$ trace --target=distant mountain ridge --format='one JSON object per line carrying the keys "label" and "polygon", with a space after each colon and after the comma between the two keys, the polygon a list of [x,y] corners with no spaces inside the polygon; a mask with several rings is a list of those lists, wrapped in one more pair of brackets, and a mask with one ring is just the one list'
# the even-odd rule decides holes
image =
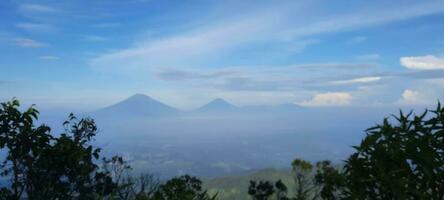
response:
{"label": "distant mountain ridge", "polygon": [[[105,117],[115,116],[117,117],[121,116],[128,117],[148,117],[171,116],[181,113],[186,113],[186,112],[163,103],[148,96],[143,94],[137,94],[117,103],[94,112],[94,116]],[[282,104],[274,106],[248,106],[240,107],[232,104],[221,98],[216,98],[208,103],[192,111],[194,113],[212,113],[216,114],[221,113],[230,113],[235,114],[257,112],[294,112],[303,108],[295,104]]]}

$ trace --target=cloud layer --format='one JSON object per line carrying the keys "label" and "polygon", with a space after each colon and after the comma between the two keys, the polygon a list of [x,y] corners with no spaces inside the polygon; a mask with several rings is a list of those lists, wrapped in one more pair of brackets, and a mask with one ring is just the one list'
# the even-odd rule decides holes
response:
{"label": "cloud layer", "polygon": [[[282,56],[291,55],[310,45],[320,43],[318,39],[313,39],[316,35],[335,32],[347,31],[359,28],[378,25],[436,13],[444,11],[444,7],[440,2],[430,1],[432,2],[400,5],[396,4],[389,4],[382,6],[377,4],[364,11],[358,10],[354,12],[349,11],[331,18],[330,16],[337,13],[328,10],[318,11],[308,8],[303,2],[284,5],[263,7],[234,16],[230,15],[215,21],[210,21],[201,26],[195,26],[181,33],[157,38],[149,36],[139,38],[132,46],[114,51],[110,53],[105,53],[90,60],[90,65],[96,68],[104,68],[109,70],[122,69],[126,70],[133,69],[160,67],[184,67],[196,65],[203,65],[216,62],[225,62],[236,55],[239,51],[247,49],[251,46],[255,46],[255,52],[261,56],[269,56],[270,44],[274,44],[272,48]],[[363,42],[368,38],[363,36],[356,36],[352,41]],[[313,10],[305,13],[304,9]],[[392,12],[395,7],[398,12]],[[256,58],[250,57],[253,62]]]}
{"label": "cloud layer", "polygon": [[415,56],[407,57],[401,57],[400,60],[401,65],[405,67],[410,69],[423,70],[429,70],[444,69],[444,58],[435,56],[433,55],[428,55],[424,56],[419,56],[413,57]]}

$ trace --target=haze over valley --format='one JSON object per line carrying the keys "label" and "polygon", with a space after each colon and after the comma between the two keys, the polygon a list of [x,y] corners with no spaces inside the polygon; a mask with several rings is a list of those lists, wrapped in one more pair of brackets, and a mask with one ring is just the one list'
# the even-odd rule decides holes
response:
{"label": "haze over valley", "polygon": [[[129,160],[136,172],[148,171],[165,178],[183,174],[191,174],[204,177],[210,177],[249,172],[265,168],[288,168],[290,160],[295,157],[299,157],[314,161],[328,159],[338,162],[342,161],[353,150],[351,146],[359,143],[364,135],[364,130],[380,121],[387,115],[388,110],[395,114],[398,109],[383,107],[378,108],[356,107],[328,107],[314,108],[304,107],[291,103],[275,105],[253,106],[236,106],[220,98],[214,100],[193,110],[182,110],[167,105],[144,94],[136,94],[112,105],[89,112],[78,113],[82,116],[89,116],[96,120],[100,130],[96,143],[105,149],[107,154],[111,155],[118,154]],[[52,126],[57,129],[65,118],[66,112],[47,117],[43,113],[41,121],[50,121]]]}

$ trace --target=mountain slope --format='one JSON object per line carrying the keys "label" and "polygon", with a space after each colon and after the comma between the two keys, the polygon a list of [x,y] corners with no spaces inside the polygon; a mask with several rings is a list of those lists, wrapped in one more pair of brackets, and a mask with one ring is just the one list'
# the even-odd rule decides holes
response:
{"label": "mountain slope", "polygon": [[179,113],[180,111],[174,108],[160,102],[146,95],[140,94],[136,94],[127,99],[110,106],[104,108],[94,113],[97,115],[106,117],[112,115],[122,116],[145,117],[149,117],[169,115]]}
{"label": "mountain slope", "polygon": [[203,106],[197,109],[198,112],[227,112],[234,111],[238,110],[238,107],[229,103],[226,101],[220,98],[217,98],[215,99]]}

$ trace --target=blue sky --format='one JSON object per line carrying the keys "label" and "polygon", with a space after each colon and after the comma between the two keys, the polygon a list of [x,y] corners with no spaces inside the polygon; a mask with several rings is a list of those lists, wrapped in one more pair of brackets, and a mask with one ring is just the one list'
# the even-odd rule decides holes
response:
{"label": "blue sky", "polygon": [[135,93],[143,93],[176,107],[187,109],[196,107],[214,98],[221,97],[237,105],[294,103],[305,106],[418,106],[435,104],[438,99],[444,99],[444,1],[314,1],[214,1],[122,0],[36,1],[5,0],[0,3],[0,100],[7,100],[13,97],[45,107],[59,107],[83,109],[92,109],[111,104]]}

